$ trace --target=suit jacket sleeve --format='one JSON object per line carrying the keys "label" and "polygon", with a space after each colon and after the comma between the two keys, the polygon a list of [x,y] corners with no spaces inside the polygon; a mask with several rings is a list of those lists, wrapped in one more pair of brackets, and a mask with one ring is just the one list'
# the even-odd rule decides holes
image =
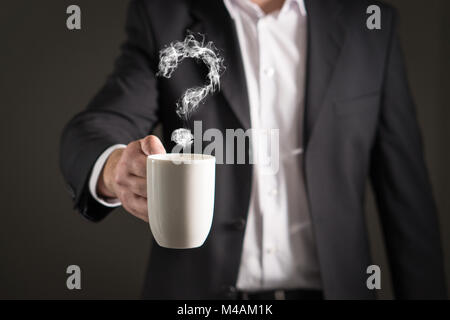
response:
{"label": "suit jacket sleeve", "polygon": [[93,199],[88,190],[88,178],[95,161],[105,149],[114,144],[127,144],[132,141],[147,136],[158,122],[157,92],[155,74],[156,62],[151,30],[148,19],[140,1],[132,1],[128,10],[126,29],[127,39],[121,49],[121,53],[116,62],[114,71],[98,94],[94,98],[88,106],[86,110],[78,114],[68,123],[63,132],[60,151],[60,163],[63,175],[74,200],[75,206],[83,215],[92,220],[97,221],[105,217],[112,209],[103,206]]}
{"label": "suit jacket sleeve", "polygon": [[409,89],[399,40],[396,32],[394,15],[390,48],[388,54],[379,126],[371,161],[371,178],[380,213],[380,217],[386,241],[387,252],[391,268],[394,289],[396,297],[401,299],[428,298],[446,298],[445,280],[437,214],[426,167],[423,156],[422,142],[415,112],[415,108]]}

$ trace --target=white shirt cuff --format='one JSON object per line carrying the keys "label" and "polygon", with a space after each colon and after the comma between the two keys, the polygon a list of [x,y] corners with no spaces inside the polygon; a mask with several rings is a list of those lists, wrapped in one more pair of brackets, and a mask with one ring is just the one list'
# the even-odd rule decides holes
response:
{"label": "white shirt cuff", "polygon": [[97,189],[97,185],[100,174],[108,158],[112,152],[118,149],[122,148],[126,148],[126,145],[121,144],[117,144],[110,147],[104,151],[96,161],[92,170],[89,182],[89,190],[92,196],[96,201],[105,206],[110,207],[117,207],[121,205],[120,199],[103,199],[98,195],[96,191]]}

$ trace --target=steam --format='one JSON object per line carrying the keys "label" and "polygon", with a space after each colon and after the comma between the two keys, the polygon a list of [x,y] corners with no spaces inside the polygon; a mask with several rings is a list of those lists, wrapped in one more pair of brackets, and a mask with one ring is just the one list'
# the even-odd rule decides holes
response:
{"label": "steam", "polygon": [[180,145],[184,148],[185,147],[189,145],[193,142],[193,136],[190,130],[184,128],[180,128],[173,131],[171,136],[171,140]]}
{"label": "steam", "polygon": [[[220,74],[224,71],[223,58],[219,56],[218,51],[212,42],[205,42],[203,35],[201,41],[196,40],[194,35],[190,34],[182,41],[174,42],[170,44],[165,48],[160,51],[159,58],[160,58],[157,76],[161,76],[166,78],[170,78],[181,62],[186,58],[191,58],[200,60],[208,67],[207,84],[201,87],[195,87],[187,89],[177,103],[177,107],[176,111],[179,117],[185,120],[192,114],[205,99],[208,95],[213,93],[220,89]],[[191,131],[187,129],[178,129],[173,132],[171,139],[175,142],[184,146],[188,145],[193,141]]]}

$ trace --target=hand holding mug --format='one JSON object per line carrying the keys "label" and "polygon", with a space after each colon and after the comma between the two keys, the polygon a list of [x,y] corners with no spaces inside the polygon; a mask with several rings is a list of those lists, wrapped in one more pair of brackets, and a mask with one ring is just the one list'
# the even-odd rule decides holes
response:
{"label": "hand holding mug", "polygon": [[149,223],[153,235],[157,243],[161,246],[169,248],[193,248],[201,246],[207,238],[212,224],[214,205],[215,175],[215,157],[201,154],[167,154],[160,140],[152,135],[130,143],[126,148],[115,150],[109,157],[102,171],[97,188],[98,194],[104,197],[117,198],[121,201],[124,208],[133,215]]}
{"label": "hand holding mug", "polygon": [[146,176],[147,156],[154,154],[165,154],[166,152],[159,138],[153,135],[150,135],[142,139],[134,141],[128,144],[126,148],[116,150],[108,157],[99,179],[97,187],[97,193],[104,198],[117,198],[121,201],[124,208],[130,213],[138,218],[148,222],[147,197],[147,183]]}

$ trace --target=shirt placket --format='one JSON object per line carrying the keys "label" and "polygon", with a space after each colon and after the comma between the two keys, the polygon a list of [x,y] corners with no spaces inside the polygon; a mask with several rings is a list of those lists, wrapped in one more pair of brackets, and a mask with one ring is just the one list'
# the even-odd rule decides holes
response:
{"label": "shirt placket", "polygon": [[[259,44],[259,103],[260,107],[259,118],[260,128],[259,141],[258,146],[262,163],[261,165],[269,165],[266,160],[270,155],[270,129],[276,129],[273,122],[276,99],[276,76],[275,63],[271,54],[271,41],[268,28],[269,18],[260,18],[257,24]],[[277,248],[277,220],[279,197],[279,188],[277,178],[277,174],[267,174],[268,170],[259,170],[259,182],[258,186],[260,190],[259,194],[260,210],[262,221],[262,250],[261,254],[262,274],[262,284],[267,286],[268,275],[273,274],[277,267],[277,257],[280,248]]]}

